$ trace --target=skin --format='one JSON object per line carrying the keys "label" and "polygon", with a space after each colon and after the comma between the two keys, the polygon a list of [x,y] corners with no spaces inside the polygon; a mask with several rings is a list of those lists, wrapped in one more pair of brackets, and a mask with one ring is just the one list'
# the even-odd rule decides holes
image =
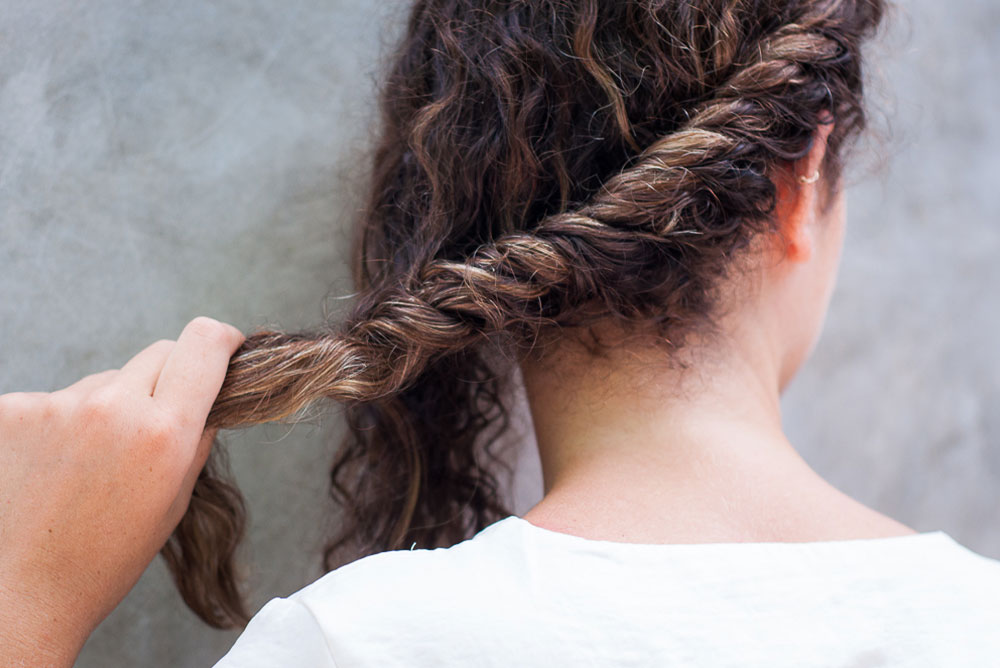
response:
{"label": "skin", "polygon": [[71,666],[88,636],[128,592],[168,538],[186,510],[197,475],[203,467],[216,433],[205,430],[205,420],[224,379],[230,358],[245,337],[233,327],[202,316],[189,322],[176,341],[157,341],[117,369],[91,375],[60,391],[0,394],[0,666]]}
{"label": "skin", "polygon": [[[798,184],[795,174],[812,174],[821,163],[830,126],[820,126],[814,148],[779,185],[778,234],[759,240],[735,279],[722,286],[718,337],[695,337],[682,351],[690,366],[685,373],[666,363],[665,353],[641,337],[625,336],[610,323],[598,328],[604,340],[623,339],[604,359],[591,358],[567,342],[545,358],[522,366],[543,467],[545,495],[523,518],[543,528],[596,539],[643,543],[837,540],[905,535],[915,531],[866,507],[833,488],[808,467],[781,430],[779,396],[816,344],[835,281],[845,222],[844,200],[840,193],[829,209],[820,208],[817,184]],[[155,342],[119,369],[93,374],[57,392],[0,394],[0,666],[71,666],[90,633],[126,595],[165,542],[187,508],[194,482],[208,455],[215,433],[204,429],[206,418],[224,379],[229,360],[245,337],[236,329],[208,318],[195,318],[174,341]]]}
{"label": "skin", "polygon": [[593,358],[567,339],[543,358],[526,361],[521,367],[539,447],[546,495],[522,517],[543,528],[593,539],[638,543],[791,542],[886,537],[912,534],[916,531],[857,502],[830,485],[808,466],[782,431],[779,399],[782,392],[810,354],[821,331],[836,278],[846,221],[846,208],[842,191],[825,211],[819,196],[821,183],[801,184],[795,175],[812,175],[820,166],[833,125],[819,125],[811,153],[797,162],[792,173],[778,180],[777,233],[757,240],[738,273],[722,284],[717,336],[697,336],[681,350],[687,370],[666,363],[667,353],[642,336],[628,336],[610,323],[596,327],[603,340],[618,344],[605,358]]}

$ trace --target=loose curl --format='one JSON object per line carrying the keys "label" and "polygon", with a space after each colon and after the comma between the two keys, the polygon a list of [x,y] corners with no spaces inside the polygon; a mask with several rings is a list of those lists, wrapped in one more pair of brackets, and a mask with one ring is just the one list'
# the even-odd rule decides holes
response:
{"label": "loose curl", "polygon": [[[844,148],[865,126],[861,46],[876,30],[886,9],[884,0],[495,0],[418,0],[382,86],[380,136],[373,153],[370,194],[358,225],[353,257],[357,301],[344,321],[303,333],[255,331],[236,352],[207,424],[228,429],[287,418],[320,398],[343,403],[348,431],[330,471],[331,493],[343,510],[343,523],[324,553],[326,568],[381,550],[452,545],[510,513],[498,491],[496,442],[508,426],[506,370],[547,341],[605,318],[652,326],[675,347],[708,319],[717,283],[754,236],[773,231],[777,173],[808,153],[816,127],[829,112],[833,126],[822,168],[827,197],[839,187]],[[242,498],[214,459],[199,477],[187,514],[162,552],[186,603],[210,625],[241,626],[248,616],[234,569],[234,553],[245,528]]]}

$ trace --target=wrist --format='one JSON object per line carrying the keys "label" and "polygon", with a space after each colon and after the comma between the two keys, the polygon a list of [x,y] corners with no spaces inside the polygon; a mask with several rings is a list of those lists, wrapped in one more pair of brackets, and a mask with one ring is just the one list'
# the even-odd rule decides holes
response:
{"label": "wrist", "polygon": [[85,620],[73,615],[71,609],[60,605],[28,587],[24,580],[11,577],[10,570],[4,569],[0,572],[0,666],[43,666],[47,668],[71,667],[87,638],[90,630]]}

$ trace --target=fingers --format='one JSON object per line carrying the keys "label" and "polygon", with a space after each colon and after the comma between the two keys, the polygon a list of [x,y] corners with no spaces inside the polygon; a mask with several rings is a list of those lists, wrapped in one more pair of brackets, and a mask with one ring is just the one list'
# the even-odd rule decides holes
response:
{"label": "fingers", "polygon": [[120,370],[112,369],[86,376],[67,387],[62,391],[77,394],[87,394],[115,379],[120,380],[150,396],[160,371],[174,342],[166,340],[161,340],[152,344],[133,357]]}
{"label": "fingers", "polygon": [[116,369],[112,369],[101,372],[91,374],[82,378],[71,385],[66,387],[63,392],[78,394],[88,394],[98,387],[108,384],[120,371]]}
{"label": "fingers", "polygon": [[189,322],[170,351],[160,373],[153,392],[153,398],[193,432],[201,433],[208,415],[225,377],[230,358],[245,338],[236,328],[209,318],[199,317]]}
{"label": "fingers", "polygon": [[7,414],[12,414],[16,415],[21,414],[23,410],[31,406],[37,405],[38,401],[50,395],[44,392],[27,392],[19,391],[4,394],[0,394],[0,418]]}
{"label": "fingers", "polygon": [[148,396],[152,395],[161,371],[171,351],[176,344],[173,340],[161,340],[152,344],[137,354],[122,367],[120,380],[128,385],[141,391]]}

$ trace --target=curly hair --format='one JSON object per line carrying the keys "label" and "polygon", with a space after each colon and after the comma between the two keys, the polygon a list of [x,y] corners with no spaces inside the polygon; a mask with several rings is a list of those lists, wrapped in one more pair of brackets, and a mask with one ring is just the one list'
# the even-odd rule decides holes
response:
{"label": "curly hair", "polygon": [[[357,298],[344,321],[299,334],[260,330],[250,335],[235,355],[207,424],[225,429],[288,418],[321,397],[343,403],[348,430],[330,473],[331,493],[342,509],[343,523],[324,554],[327,568],[380,550],[453,545],[509,513],[498,491],[496,443],[509,424],[507,370],[547,342],[602,319],[653,327],[675,348],[709,319],[718,282],[755,235],[773,231],[778,173],[809,152],[818,123],[834,122],[822,167],[825,199],[839,188],[846,145],[866,127],[861,47],[876,31],[888,6],[885,0],[417,0],[381,85],[379,135],[373,150],[368,200],[356,227],[353,266]],[[162,553],[186,602],[207,623],[221,627],[245,624],[247,613],[234,568],[234,554],[244,527],[244,503],[215,460],[201,473],[187,513]]]}

